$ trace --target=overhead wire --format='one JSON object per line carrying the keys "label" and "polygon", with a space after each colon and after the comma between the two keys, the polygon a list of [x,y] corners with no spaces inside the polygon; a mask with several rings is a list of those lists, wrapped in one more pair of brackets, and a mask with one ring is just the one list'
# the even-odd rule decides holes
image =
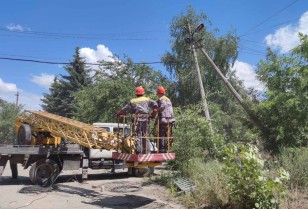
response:
{"label": "overhead wire", "polygon": [[242,50],[249,51],[257,53],[264,55],[266,55],[266,53],[261,51],[257,50],[247,47],[239,47],[241,51]]}
{"label": "overhead wire", "polygon": [[[0,60],[18,61],[21,62],[28,62],[44,64],[60,65],[64,65],[71,64],[68,62],[58,62],[46,61],[31,59],[16,58],[8,57],[0,57]],[[155,61],[153,62],[136,62],[131,64],[149,64],[147,65],[156,64],[160,64],[164,62],[159,61]],[[105,65],[107,64],[94,63],[90,63],[84,62],[84,64],[88,65],[101,66]]]}
{"label": "overhead wire", "polygon": [[291,3],[287,5],[281,9],[276,12],[272,15],[262,21],[250,29],[245,33],[239,36],[241,37],[253,31],[257,28],[262,25],[268,21],[272,18],[279,14],[280,13],[287,9],[293,5],[300,0],[296,0]]}
{"label": "overhead wire", "polygon": [[1,27],[0,26],[0,31],[5,32],[14,33],[12,34],[0,34],[0,36],[4,36],[23,37],[27,37],[48,38],[64,38],[85,39],[93,39],[118,40],[134,40],[132,41],[141,40],[158,40],[155,38],[142,38],[136,37],[136,35],[140,35],[146,33],[154,33],[154,31],[133,32],[129,33],[125,33],[105,34],[85,34],[65,33],[41,32],[39,31],[27,31],[29,30],[22,31],[12,30],[7,28]]}
{"label": "overhead wire", "polygon": [[247,36],[251,34],[253,34],[267,30],[273,28],[283,25],[288,24],[286,23],[291,23],[298,20],[300,18],[298,17],[296,18],[294,18],[290,20],[285,21],[281,23],[275,24],[275,25],[264,28],[257,31],[251,32],[245,32],[247,33],[238,37],[240,37]]}
{"label": "overhead wire", "polygon": [[48,59],[57,60],[61,60],[61,58],[49,57],[34,56],[24,55],[16,55],[12,54],[0,53],[0,56],[11,57],[16,57],[20,58],[18,57],[26,58],[41,59]]}

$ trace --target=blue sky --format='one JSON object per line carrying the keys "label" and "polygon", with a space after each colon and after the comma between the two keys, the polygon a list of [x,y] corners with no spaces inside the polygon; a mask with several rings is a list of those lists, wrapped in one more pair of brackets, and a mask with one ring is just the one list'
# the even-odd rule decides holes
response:
{"label": "blue sky", "polygon": [[[170,51],[170,43],[169,26],[173,17],[186,10],[187,5],[192,5],[198,12],[202,11],[207,14],[212,23],[211,30],[218,28],[217,36],[222,35],[235,28],[241,39],[238,59],[235,65],[238,77],[244,81],[247,87],[253,86],[258,89],[262,89],[262,85],[254,77],[255,64],[265,57],[265,50],[268,45],[280,53],[287,53],[290,49],[298,44],[297,34],[299,30],[308,35],[308,0],[302,0],[206,0],[197,0],[193,1],[179,0],[120,0],[104,1],[100,0],[86,1],[75,0],[59,1],[29,1],[5,0],[1,2],[0,13],[0,57],[5,57],[60,62],[67,62],[72,59],[75,47],[81,47],[81,53],[89,63],[108,58],[111,55],[118,55],[122,58],[125,53],[136,62],[151,62],[160,61],[161,57],[166,51]],[[18,90],[20,94],[20,102],[28,109],[40,109],[40,99],[44,92],[48,92],[48,88],[54,76],[65,73],[63,66],[11,61],[0,59],[0,97],[15,103],[15,95]],[[164,65],[155,64],[152,68],[165,72]]]}

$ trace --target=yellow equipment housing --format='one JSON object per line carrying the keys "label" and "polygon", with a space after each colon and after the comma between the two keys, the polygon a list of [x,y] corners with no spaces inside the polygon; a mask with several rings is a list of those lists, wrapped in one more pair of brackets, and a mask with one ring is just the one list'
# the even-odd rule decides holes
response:
{"label": "yellow equipment housing", "polygon": [[31,127],[31,131],[35,136],[28,140],[27,144],[35,145],[46,144],[53,145],[57,145],[61,142],[61,138],[69,140],[88,148],[107,149],[120,150],[122,144],[120,138],[116,135],[112,133],[107,132],[105,129],[96,127],[92,125],[84,123],[56,115],[46,112],[37,111],[33,111],[25,110],[17,119],[15,125],[18,134],[22,135],[21,128],[25,123]]}

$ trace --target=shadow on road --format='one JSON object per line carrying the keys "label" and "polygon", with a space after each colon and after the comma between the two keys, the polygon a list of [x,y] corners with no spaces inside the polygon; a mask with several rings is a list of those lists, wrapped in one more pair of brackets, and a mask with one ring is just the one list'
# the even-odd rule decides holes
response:
{"label": "shadow on road", "polygon": [[99,206],[103,208],[108,207],[106,208],[121,209],[126,208],[128,209],[133,208],[137,208],[150,204],[156,200],[152,199],[146,197],[134,195],[122,195],[120,196],[112,196],[100,197],[100,198],[93,201],[89,202],[82,201],[82,203],[92,205]]}
{"label": "shadow on road", "polygon": [[21,176],[16,179],[11,178],[13,177],[8,176],[4,176],[0,177],[0,186],[15,185],[30,185],[32,184],[29,178],[30,177],[22,176]]}
{"label": "shadow on road", "polygon": [[[51,192],[64,193],[72,195],[77,195],[82,197],[86,197],[88,201],[81,201],[82,204],[89,205],[99,206],[103,208],[107,207],[115,209],[130,208],[136,208],[144,206],[152,203],[156,200],[142,196],[123,194],[118,195],[114,194],[114,196],[107,195],[96,191],[92,189],[89,189],[78,187],[68,185],[58,184],[59,185],[54,185],[50,187],[42,187],[35,185],[29,185],[24,187],[18,191],[20,193],[29,194],[33,193],[34,194]],[[158,203],[153,203],[156,204]]]}
{"label": "shadow on road", "polygon": [[[124,179],[129,178],[127,172],[120,172],[116,173],[109,173],[89,174],[88,176],[88,180],[110,180],[115,179],[113,180],[120,179]],[[18,176],[17,180],[12,178],[13,177],[7,176],[3,176],[1,177],[0,178],[0,186],[15,185],[32,185],[31,181],[30,181],[29,177],[25,176]],[[81,174],[73,174],[67,175],[60,174],[55,183],[60,183],[79,181],[81,184],[82,180]]]}

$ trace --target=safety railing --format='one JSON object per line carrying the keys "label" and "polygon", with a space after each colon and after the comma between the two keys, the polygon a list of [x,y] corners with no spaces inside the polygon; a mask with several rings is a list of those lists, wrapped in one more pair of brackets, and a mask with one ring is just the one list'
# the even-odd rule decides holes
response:
{"label": "safety railing", "polygon": [[170,153],[173,141],[174,140],[173,135],[173,127],[174,125],[171,121],[170,123],[168,118],[164,118],[167,120],[167,123],[161,124],[159,116],[152,120],[148,114],[133,114],[129,115],[121,115],[118,119],[118,123],[120,127],[120,124],[126,125],[130,127],[130,133],[127,137],[123,132],[122,135],[123,141],[124,151],[131,154],[138,154],[161,153]]}

